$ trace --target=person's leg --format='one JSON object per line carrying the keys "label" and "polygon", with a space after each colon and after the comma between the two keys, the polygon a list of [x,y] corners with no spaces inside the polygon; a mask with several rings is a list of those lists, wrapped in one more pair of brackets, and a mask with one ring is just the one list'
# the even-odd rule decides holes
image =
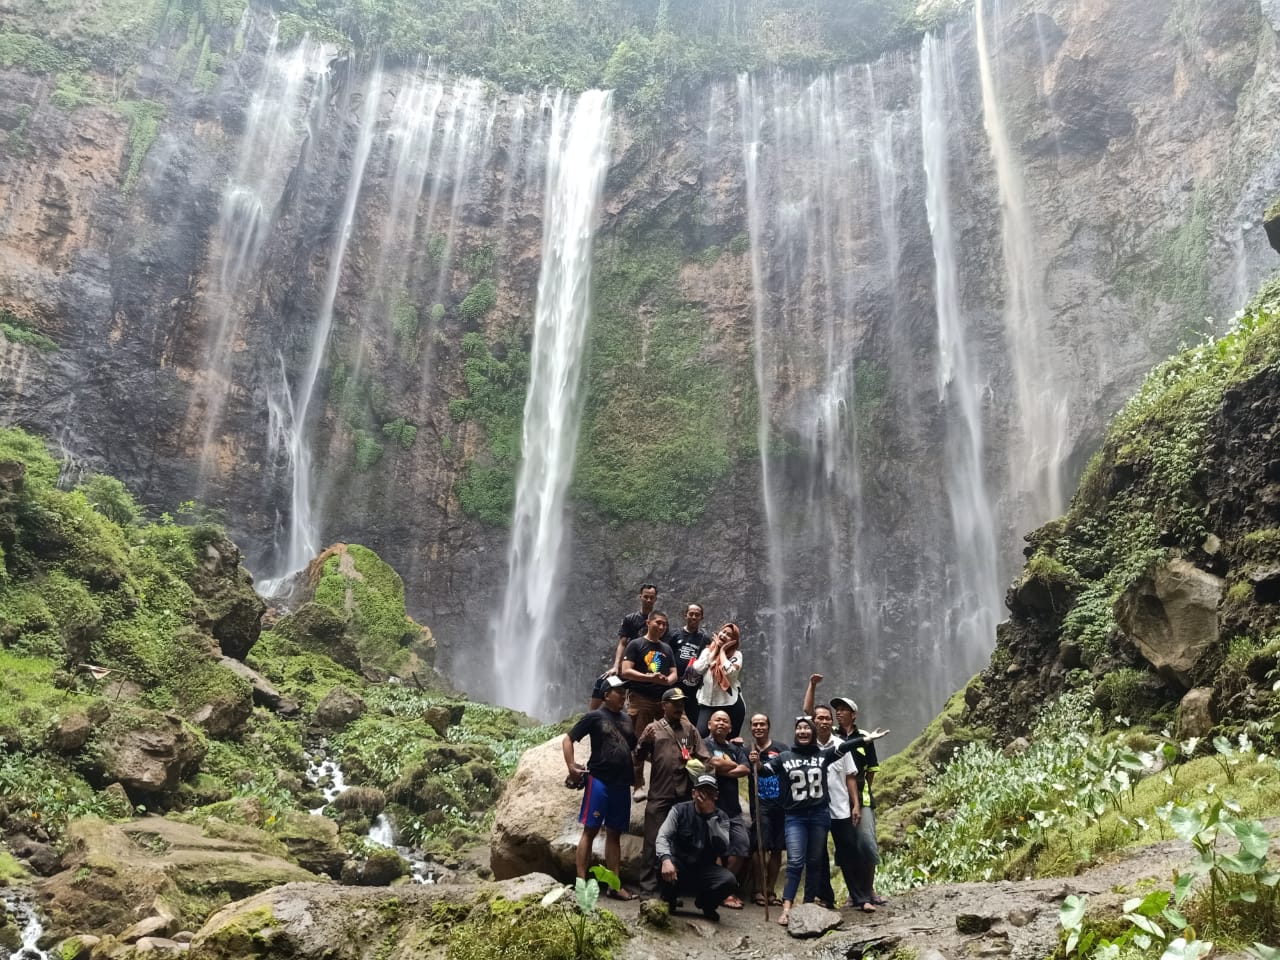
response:
{"label": "person's leg", "polygon": [[576,868],[578,877],[586,879],[590,864],[591,850],[595,839],[599,832],[599,828],[588,828],[584,827],[576,849]]}
{"label": "person's leg", "polygon": [[[735,879],[735,890],[741,886],[750,847],[748,836],[742,816],[730,817],[730,837],[725,866]],[[742,909],[743,903],[736,893],[732,893],[723,900],[723,905],[732,909]]]}
{"label": "person's leg", "polygon": [[829,869],[827,854],[827,838],[829,826],[829,809],[825,806],[809,811],[806,829],[805,903],[830,896]]}
{"label": "person's leg", "polygon": [[680,889],[693,894],[695,904],[708,919],[719,920],[716,908],[728,898],[736,895],[738,884],[736,879],[730,871],[717,864],[709,863],[683,871],[680,885]]}
{"label": "person's leg", "polygon": [[787,857],[786,874],[783,895],[783,910],[778,922],[785,925],[789,919],[789,911],[800,885],[800,877],[804,870],[807,856],[808,824],[804,814],[788,814],[785,820],[785,830]]}
{"label": "person's leg", "polygon": [[[604,818],[605,840],[605,863],[607,868],[621,879],[620,852],[620,836],[629,830],[631,802],[630,785],[623,781],[606,785],[606,806]],[[615,896],[625,899],[631,899],[631,893],[621,886]]]}
{"label": "person's leg", "polygon": [[876,867],[880,861],[878,850],[878,842],[876,834],[876,820],[873,808],[865,807],[863,813],[863,820],[867,821],[866,834],[869,859],[868,879],[867,886],[871,895],[870,899],[873,904],[881,904],[887,901],[876,893],[874,884]]}
{"label": "person's leg", "polygon": [[[657,712],[653,702],[643,697],[629,695],[628,702],[628,713],[632,720],[635,736],[639,737],[645,728],[656,718]],[[638,791],[643,790],[645,785],[644,766],[644,761],[637,758],[634,762],[633,773],[633,785]]]}
{"label": "person's leg", "polygon": [[854,883],[850,888],[850,897],[855,904],[873,903],[875,866],[878,861],[874,832],[874,813],[864,805],[859,823],[855,829],[854,840],[854,865],[852,871]]}
{"label": "person's leg", "polygon": [[746,718],[746,708],[744,700],[740,692],[738,699],[732,704],[725,708],[729,716],[731,724],[731,729],[729,735],[729,739],[737,739],[741,734],[741,730]]}
{"label": "person's leg", "polygon": [[585,879],[590,864],[591,848],[605,819],[607,807],[607,796],[604,784],[588,773],[585,782],[578,821],[584,826],[576,850],[576,862],[577,876]]}
{"label": "person's leg", "polygon": [[658,870],[656,859],[656,836],[669,811],[671,803],[662,801],[649,801],[646,807],[644,821],[644,837],[641,856],[641,873],[640,888],[642,892],[652,894],[657,890]]}
{"label": "person's leg", "polygon": [[835,860],[840,869],[848,890],[851,905],[859,908],[862,904],[852,898],[857,883],[856,870],[856,830],[850,817],[831,820],[831,836],[834,842]]}

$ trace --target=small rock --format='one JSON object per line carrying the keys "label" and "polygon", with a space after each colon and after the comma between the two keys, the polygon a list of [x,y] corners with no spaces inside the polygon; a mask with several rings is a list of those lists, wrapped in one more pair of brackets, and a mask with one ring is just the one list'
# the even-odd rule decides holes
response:
{"label": "small rock", "polygon": [[63,754],[73,754],[81,750],[88,741],[93,729],[93,723],[84,712],[75,711],[60,719],[49,731],[47,738],[47,746],[55,752]]}
{"label": "small rock", "polygon": [[145,918],[126,930],[119,936],[119,940],[124,944],[135,943],[145,938],[164,938],[174,931],[175,922],[174,918],[165,916],[154,916]]}
{"label": "small rock", "polygon": [[103,795],[111,800],[117,807],[120,811],[130,811],[133,809],[126,790],[120,782],[112,782],[102,792]]}
{"label": "small rock", "polygon": [[802,904],[791,909],[787,931],[793,938],[808,938],[817,937],[840,926],[843,922],[842,914],[815,904]]}
{"label": "small rock", "polygon": [[178,958],[184,956],[189,948],[189,944],[176,942],[167,938],[157,937],[144,937],[135,942],[135,956],[156,958],[154,960],[164,960],[164,958]]}
{"label": "small rock", "polygon": [[93,950],[100,942],[100,938],[92,935],[83,934],[70,937],[58,943],[51,954],[61,960],[88,960]]}
{"label": "small rock", "polygon": [[1006,918],[1011,925],[1017,928],[1024,927],[1029,923],[1038,915],[1039,911],[1033,909],[1015,908],[1008,913]]}
{"label": "small rock", "polygon": [[1079,644],[1071,641],[1067,641],[1059,644],[1058,658],[1062,665],[1068,669],[1076,669],[1082,664],[1082,649]]}
{"label": "small rock", "polygon": [[671,924],[670,911],[666,902],[659,899],[647,899],[641,901],[639,907],[639,917],[641,922],[655,929],[664,930],[670,929]]}
{"label": "small rock", "polygon": [[1209,533],[1202,545],[1202,549],[1207,555],[1214,556],[1221,550],[1221,541],[1215,534]]}
{"label": "small rock", "polygon": [[332,729],[341,729],[364,714],[367,708],[364,700],[357,694],[340,685],[330,690],[317,706],[315,716],[317,724]]}
{"label": "small rock", "polygon": [[450,710],[444,705],[432,705],[426,709],[423,715],[424,721],[442,738],[446,736],[450,723]]}
{"label": "small rock", "polygon": [[174,941],[181,944],[184,943],[190,943],[194,938],[194,932],[186,930],[174,934],[171,938]]}
{"label": "small rock", "polygon": [[1024,737],[1020,736],[1011,741],[1003,748],[1002,752],[1005,757],[1011,757],[1023,754],[1030,748],[1030,742]]}
{"label": "small rock", "polygon": [[1214,717],[1213,688],[1197,687],[1187,692],[1180,701],[1177,711],[1177,736],[1181,741],[1192,737],[1205,738],[1214,726]]}
{"label": "small rock", "polygon": [[32,871],[41,876],[50,877],[62,869],[61,857],[55,848],[49,844],[34,839],[24,834],[17,834],[7,839],[9,850],[15,857],[28,863]]}
{"label": "small rock", "polygon": [[970,913],[956,914],[955,922],[957,931],[962,934],[974,935],[987,932],[1000,919],[994,916]]}
{"label": "small rock", "polygon": [[916,960],[949,960],[946,956],[939,951],[934,949],[925,949],[917,954]]}
{"label": "small rock", "polygon": [[1280,566],[1274,566],[1251,571],[1248,576],[1254,587],[1254,597],[1257,602],[1270,604],[1280,602]]}

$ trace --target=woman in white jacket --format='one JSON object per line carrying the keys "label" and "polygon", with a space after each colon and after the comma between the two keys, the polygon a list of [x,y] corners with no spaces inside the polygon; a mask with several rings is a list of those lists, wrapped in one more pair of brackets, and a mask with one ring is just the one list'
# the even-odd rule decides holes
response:
{"label": "woman in white jacket", "polygon": [[740,631],[735,623],[729,622],[722,626],[713,639],[694,661],[692,669],[702,675],[702,682],[695,695],[699,704],[699,732],[705,737],[707,733],[707,722],[711,714],[717,710],[723,710],[729,715],[731,723],[730,739],[738,737],[745,719],[746,709],[742,698],[739,680],[743,660],[740,650]]}

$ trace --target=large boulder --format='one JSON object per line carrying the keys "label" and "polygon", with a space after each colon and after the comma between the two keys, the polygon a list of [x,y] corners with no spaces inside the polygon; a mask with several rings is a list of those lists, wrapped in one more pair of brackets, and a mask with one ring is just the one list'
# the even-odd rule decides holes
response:
{"label": "large boulder", "polygon": [[1192,686],[1194,671],[1204,654],[1219,643],[1218,607],[1223,591],[1223,579],[1202,570],[1184,559],[1176,558],[1157,566],[1146,574],[1116,602],[1116,615],[1119,626],[1162,677],[1187,689]]}
{"label": "large boulder", "polygon": [[291,812],[285,814],[276,824],[272,835],[284,845],[290,857],[305,869],[315,874],[338,878],[347,855],[344,846],[340,841],[338,825],[331,819],[321,816],[312,816]]}
{"label": "large boulder", "polygon": [[106,780],[119,782],[131,794],[147,795],[172,792],[187,775],[195,771],[205,754],[205,748],[195,733],[187,727],[178,716],[148,710],[134,709],[111,722],[100,739],[102,773]]}
{"label": "large boulder", "polygon": [[63,870],[39,885],[52,936],[86,932],[98,936],[117,935],[150,916],[171,917],[166,929],[194,929],[218,903],[244,898],[272,887],[295,881],[316,881],[320,878],[283,858],[279,840],[249,826],[230,826],[211,819],[206,825],[184,823],[157,817],[147,817],[124,824],[113,824],[94,818],[77,819],[68,826]]}
{"label": "large boulder", "polygon": [[301,709],[296,702],[280,693],[268,680],[259,673],[241,662],[230,657],[223,656],[220,661],[222,665],[248,681],[251,687],[253,703],[275,711],[284,716],[295,716]]}
{"label": "large boulder", "polygon": [[189,960],[238,960],[258,956],[288,957],[300,960],[364,960],[372,956],[401,960],[437,954],[430,946],[440,944],[452,925],[463,922],[475,911],[486,911],[489,903],[500,897],[509,902],[538,900],[558,885],[547,875],[535,874],[499,883],[410,885],[367,887],[291,883],[225,907],[212,916],[196,934],[190,946]]}
{"label": "large boulder", "polygon": [[252,687],[242,687],[243,695],[238,691],[220,693],[194,710],[188,718],[212,737],[223,738],[237,734],[252,714],[254,702]]}
{"label": "large boulder", "polygon": [[299,607],[295,612],[278,620],[272,630],[292,641],[305,650],[326,655],[341,665],[358,672],[361,664],[354,637],[349,633],[347,618],[330,607],[314,602],[308,602]]}
{"label": "large boulder", "polygon": [[1215,722],[1214,711],[1214,689],[1207,687],[1198,687],[1186,692],[1179,704],[1176,719],[1176,734],[1179,740],[1207,737],[1212,730]]}
{"label": "large boulder", "polygon": [[200,604],[195,612],[197,622],[217,640],[222,653],[241,661],[260,637],[262,617],[266,610],[266,603],[254,590],[252,577],[242,566],[242,554],[237,546],[214,528],[210,528],[210,537],[194,542],[198,563],[187,579]]}
{"label": "large boulder", "polygon": [[[503,879],[533,872],[546,873],[568,882],[574,879],[576,847],[582,828],[578,821],[582,793],[564,787],[566,771],[561,744],[561,737],[557,736],[525,752],[498,801],[490,843],[491,854],[490,865],[496,878]],[[644,804],[632,804],[630,832],[621,838],[622,859],[621,872],[624,882],[635,883],[641,874],[640,854],[642,845]],[[574,746],[577,763],[585,765],[589,755],[588,740]],[[603,862],[604,831],[600,831],[594,852],[598,861]]]}
{"label": "large boulder", "polygon": [[317,706],[315,714],[316,723],[328,729],[340,730],[365,713],[367,708],[364,699],[340,684],[331,689],[322,699]]}

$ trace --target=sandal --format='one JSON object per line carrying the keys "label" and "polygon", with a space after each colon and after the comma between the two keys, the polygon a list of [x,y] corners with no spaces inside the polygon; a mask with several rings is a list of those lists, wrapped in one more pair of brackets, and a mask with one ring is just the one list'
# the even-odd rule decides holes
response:
{"label": "sandal", "polygon": [[758,892],[753,897],[753,902],[755,905],[763,907],[769,905],[765,894]]}
{"label": "sandal", "polygon": [[865,913],[872,913],[877,911],[877,907],[873,904],[869,902],[865,902],[856,907]]}
{"label": "sandal", "polygon": [[769,906],[782,906],[784,902],[782,898],[775,893],[769,893]]}
{"label": "sandal", "polygon": [[744,905],[741,899],[735,895],[730,895],[722,901],[721,906],[730,909],[739,910],[744,909]]}
{"label": "sandal", "polygon": [[622,888],[615,890],[611,888],[606,888],[606,894],[607,898],[622,901],[631,901],[636,899],[635,895]]}

